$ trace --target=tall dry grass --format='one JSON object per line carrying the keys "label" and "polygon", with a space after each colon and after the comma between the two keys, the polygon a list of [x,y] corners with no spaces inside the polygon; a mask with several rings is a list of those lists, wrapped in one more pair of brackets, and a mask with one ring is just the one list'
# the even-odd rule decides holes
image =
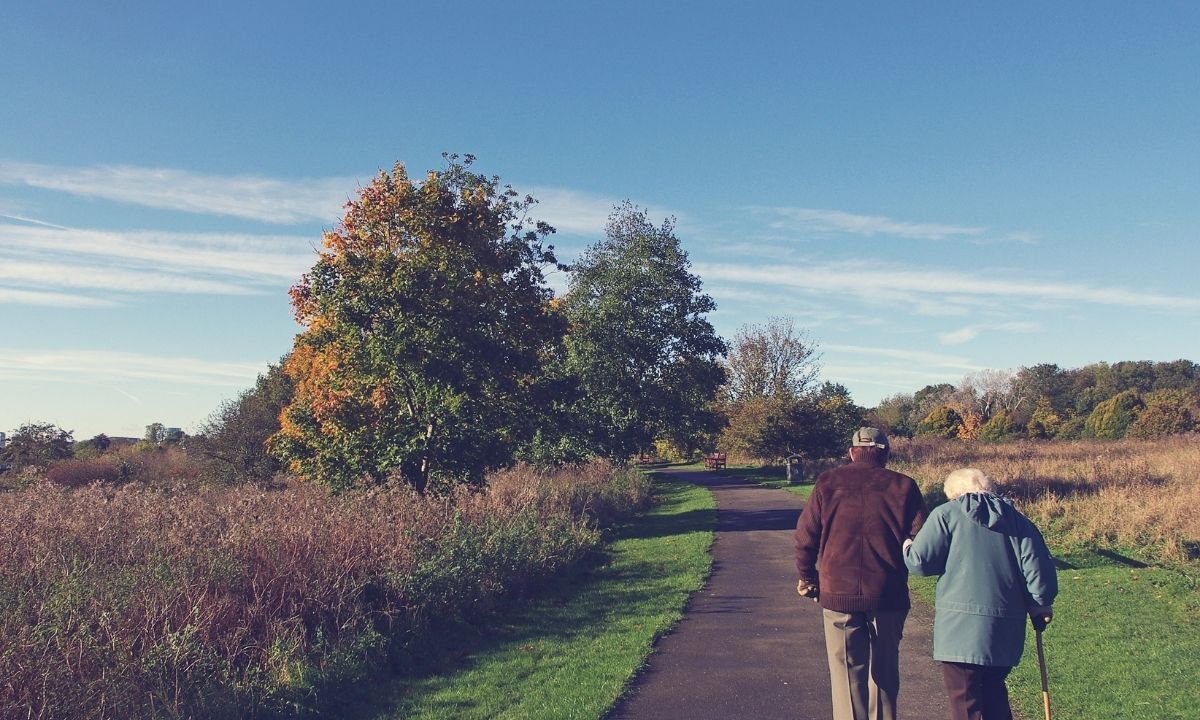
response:
{"label": "tall dry grass", "polygon": [[1177,563],[1196,559],[1200,544],[1200,435],[1192,434],[1153,440],[1034,442],[995,444],[928,439],[898,440],[894,443],[891,467],[916,478],[925,491],[936,496],[947,473],[959,467],[977,467],[989,475],[1026,515],[1067,543],[1136,551],[1148,560]]}
{"label": "tall dry grass", "polygon": [[576,560],[598,540],[597,525],[643,505],[649,491],[643,475],[595,463],[551,475],[520,468],[494,476],[485,492],[461,490],[444,497],[422,497],[403,487],[334,496],[302,483],[271,492],[248,488],[199,489],[90,485],[76,489],[47,481],[0,495],[0,718],[224,718],[295,716],[315,707],[321,690],[369,670],[391,651],[420,636],[431,621],[470,617],[487,611],[500,598],[527,588]]}

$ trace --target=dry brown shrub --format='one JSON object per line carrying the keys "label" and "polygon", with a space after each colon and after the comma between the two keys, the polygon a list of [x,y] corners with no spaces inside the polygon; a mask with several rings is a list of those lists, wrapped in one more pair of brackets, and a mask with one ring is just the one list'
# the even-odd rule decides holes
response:
{"label": "dry brown shrub", "polygon": [[1118,549],[1135,549],[1149,559],[1173,562],[1193,560],[1200,543],[1200,500],[1200,435],[1194,434],[1147,440],[1048,442],[1029,441],[995,444],[919,439],[908,441],[899,438],[893,445],[892,467],[917,479],[923,490],[936,496],[947,473],[963,467],[978,467],[999,484],[1002,492],[1012,497],[1026,514],[1065,541]]}
{"label": "dry brown shrub", "polygon": [[405,485],[335,496],[301,483],[274,492],[247,487],[206,489],[185,485],[159,489],[141,483],[115,487],[93,484],[74,490],[47,481],[0,498],[0,717],[91,718],[184,717],[251,717],[267,710],[292,715],[312,699],[315,686],[372,664],[388,643],[402,643],[434,619],[451,619],[485,611],[503,594],[520,591],[572,562],[597,540],[596,518],[632,508],[645,500],[645,481],[597,463],[549,476],[522,467],[502,474],[483,492],[462,489],[441,497],[421,497]]}

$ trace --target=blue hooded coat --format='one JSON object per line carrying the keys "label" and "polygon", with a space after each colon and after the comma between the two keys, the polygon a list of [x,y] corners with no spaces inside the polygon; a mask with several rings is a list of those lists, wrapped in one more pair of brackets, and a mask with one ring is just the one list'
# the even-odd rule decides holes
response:
{"label": "blue hooded coat", "polygon": [[934,509],[910,546],[904,552],[906,567],[916,575],[941,575],[937,584],[934,629],[934,660],[989,666],[1016,667],[1024,649],[1026,613],[1034,606],[1050,606],[1057,594],[1057,575],[1053,560],[1038,529],[1007,500],[988,493],[967,493]]}

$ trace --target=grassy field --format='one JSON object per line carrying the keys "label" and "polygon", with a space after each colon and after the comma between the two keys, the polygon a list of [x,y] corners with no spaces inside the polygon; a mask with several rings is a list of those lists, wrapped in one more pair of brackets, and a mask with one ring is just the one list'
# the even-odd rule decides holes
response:
{"label": "grassy field", "polygon": [[702,585],[710,570],[715,507],[710,493],[686,482],[655,480],[656,504],[648,514],[617,528],[614,538],[595,562],[562,579],[532,602],[524,603],[483,626],[444,636],[427,658],[424,676],[390,684],[383,693],[373,690],[373,706],[353,709],[353,717],[380,720],[391,718],[540,718],[553,719],[602,717],[651,651],[652,643],[681,617],[686,598]]}
{"label": "grassy field", "polygon": [[[1056,717],[1120,720],[1183,720],[1197,717],[1200,704],[1200,589],[1200,437],[1143,441],[987,444],[954,442],[897,441],[891,467],[916,478],[931,506],[944,501],[940,484],[952,469],[971,466],[985,470],[1042,530],[1059,564],[1060,593],[1054,622],[1044,635],[1052,704]],[[1042,718],[1041,690],[1032,629],[1028,630],[1025,658],[1008,680],[1014,706],[1027,718]],[[725,471],[806,495],[812,485],[786,486],[781,469],[745,467]],[[934,578],[911,578],[914,595],[932,605],[936,582]]]}

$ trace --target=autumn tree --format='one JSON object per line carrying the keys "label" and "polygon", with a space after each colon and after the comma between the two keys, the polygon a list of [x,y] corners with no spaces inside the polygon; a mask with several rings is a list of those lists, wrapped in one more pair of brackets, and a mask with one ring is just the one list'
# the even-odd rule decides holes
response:
{"label": "autumn tree", "polygon": [[705,316],[716,307],[711,297],[703,292],[700,278],[690,271],[690,262],[676,235],[673,219],[655,226],[644,211],[627,202],[617,207],[608,220],[605,237],[585,250],[571,269],[570,287],[562,306],[571,327],[566,339],[567,367],[579,385],[579,400],[574,404],[575,424],[584,445],[599,455],[621,460],[649,448],[657,438],[696,437],[716,424],[709,404],[725,375],[718,361],[727,349]]}
{"label": "autumn tree", "polygon": [[1144,406],[1137,414],[1136,418],[1128,428],[1127,436],[1137,438],[1150,438],[1189,432],[1196,428],[1196,420],[1200,415],[1200,403],[1196,397],[1183,390],[1166,389],[1152,392],[1144,396]]}
{"label": "autumn tree", "polygon": [[304,328],[283,368],[295,386],[294,397],[282,413],[282,426],[271,445],[295,473],[335,487],[399,477],[423,491],[430,481],[480,481],[487,470],[510,463],[516,448],[533,432],[538,409],[536,400],[543,354],[560,340],[564,325],[550,306],[551,293],[544,283],[543,266],[556,260],[544,238],[554,230],[543,223],[531,225],[525,217],[535,201],[469,169],[475,158],[448,156],[445,170],[429,172],[423,182],[412,182],[402,164],[382,173],[351,202],[339,227],[327,233],[316,264],[290,292],[296,317]]}

